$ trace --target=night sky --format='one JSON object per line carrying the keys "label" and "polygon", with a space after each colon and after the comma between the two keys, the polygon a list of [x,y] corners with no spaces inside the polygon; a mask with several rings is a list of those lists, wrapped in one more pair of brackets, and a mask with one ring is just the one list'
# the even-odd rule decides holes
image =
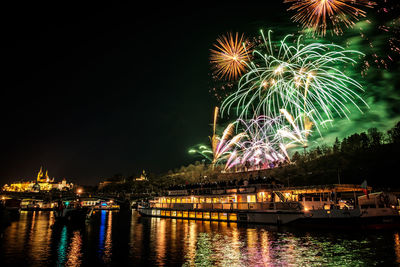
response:
{"label": "night sky", "polygon": [[[157,6],[156,2],[142,8],[138,5],[126,6],[94,6],[85,7],[68,3],[45,5],[36,4],[4,7],[2,39],[3,47],[3,81],[1,101],[2,145],[0,179],[1,184],[21,178],[34,177],[41,166],[49,170],[49,175],[58,179],[65,177],[80,184],[94,184],[99,182],[101,177],[109,177],[117,173],[128,175],[137,175],[143,170],[160,173],[195,161],[187,152],[190,146],[207,141],[210,134],[214,107],[219,102],[208,92],[213,85],[209,60],[209,51],[218,36],[230,31],[256,35],[261,28],[281,31],[289,27],[295,31],[299,29],[295,23],[291,22],[287,7],[279,1],[268,1],[265,6],[252,4],[215,7],[177,6]],[[366,95],[374,119],[360,114],[356,117],[357,127],[347,127],[346,134],[359,130],[365,130],[372,125],[384,129],[390,128],[399,117],[398,104],[399,95],[398,78],[393,78],[398,71],[398,65],[393,72],[387,74],[390,84],[374,84]],[[391,93],[377,96],[371,92],[380,92],[389,88]],[[335,136],[339,136],[338,130],[332,129]],[[345,122],[339,124],[342,130]]]}

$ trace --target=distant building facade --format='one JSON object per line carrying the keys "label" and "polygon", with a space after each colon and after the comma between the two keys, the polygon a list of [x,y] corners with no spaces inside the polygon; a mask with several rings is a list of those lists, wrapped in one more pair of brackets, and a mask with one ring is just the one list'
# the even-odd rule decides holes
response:
{"label": "distant building facade", "polygon": [[30,181],[22,181],[4,185],[3,188],[4,191],[17,192],[30,192],[49,191],[54,189],[59,191],[68,190],[72,190],[74,185],[73,183],[67,183],[66,179],[64,179],[60,182],[55,182],[55,178],[50,179],[47,169],[44,175],[42,167],[41,167],[39,172],[38,172],[36,180]]}

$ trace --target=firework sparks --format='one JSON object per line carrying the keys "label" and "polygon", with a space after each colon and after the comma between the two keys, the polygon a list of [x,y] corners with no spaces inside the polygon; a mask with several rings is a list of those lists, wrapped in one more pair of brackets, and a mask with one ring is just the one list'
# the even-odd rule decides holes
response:
{"label": "firework sparks", "polygon": [[383,1],[379,1],[378,4],[373,13],[369,14],[368,19],[360,22],[355,25],[354,28],[359,34],[364,45],[366,54],[368,55],[365,59],[364,63],[365,65],[362,73],[365,77],[369,68],[373,65],[379,68],[390,69],[399,60],[400,54],[400,18],[399,14],[400,2],[396,0],[387,0]]}
{"label": "firework sparks", "polygon": [[237,80],[240,76],[245,70],[246,66],[245,62],[248,62],[249,47],[246,48],[244,44],[248,41],[241,34],[240,38],[237,32],[235,36],[231,33],[228,33],[225,37],[225,34],[217,39],[217,44],[214,45],[216,49],[211,49],[211,55],[210,60],[213,65],[214,73],[217,76],[222,79],[231,80]]}
{"label": "firework sparks", "polygon": [[288,159],[286,148],[282,143],[282,139],[277,130],[281,127],[281,118],[272,119],[265,116],[260,116],[247,122],[240,120],[238,121],[244,129],[243,131],[244,135],[241,137],[240,141],[235,143],[235,146],[230,148],[233,150],[230,154],[224,169],[230,169],[235,166],[245,167],[248,169],[262,169],[271,168]]}
{"label": "firework sparks", "polygon": [[212,158],[213,152],[208,146],[200,144],[200,145],[195,146],[189,149],[188,153],[191,154],[198,154],[200,155],[210,162],[214,161],[213,160]]}
{"label": "firework sparks", "polygon": [[358,21],[360,17],[365,17],[367,12],[360,8],[367,7],[373,7],[376,3],[369,0],[284,0],[284,3],[290,3],[293,5],[287,10],[294,10],[298,12],[291,18],[296,22],[302,24],[304,28],[310,28],[318,35],[325,36],[327,29],[332,29],[333,32],[338,35],[342,33],[341,26],[350,27],[354,25],[354,21]]}
{"label": "firework sparks", "polygon": [[291,127],[285,125],[277,131],[277,132],[281,138],[285,138],[289,140],[289,142],[285,144],[285,148],[291,148],[300,145],[304,148],[308,147],[308,137],[311,133],[312,123],[309,121],[308,116],[306,116],[295,118],[288,112],[284,109],[279,110]]}

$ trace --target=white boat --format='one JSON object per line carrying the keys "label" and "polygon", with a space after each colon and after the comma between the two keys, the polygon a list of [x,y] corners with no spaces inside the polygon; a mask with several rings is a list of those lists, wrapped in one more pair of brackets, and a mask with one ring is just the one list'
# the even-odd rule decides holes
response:
{"label": "white boat", "polygon": [[399,227],[398,199],[393,195],[381,193],[375,193],[365,196],[362,188],[358,185],[333,185],[298,187],[279,187],[262,183],[238,187],[212,188],[205,187],[192,189],[170,190],[166,196],[157,197],[146,204],[139,206],[138,210],[143,216],[166,217],[184,219],[211,220],[220,221],[273,224],[286,224],[332,226],[352,226],[356,225],[380,227]]}

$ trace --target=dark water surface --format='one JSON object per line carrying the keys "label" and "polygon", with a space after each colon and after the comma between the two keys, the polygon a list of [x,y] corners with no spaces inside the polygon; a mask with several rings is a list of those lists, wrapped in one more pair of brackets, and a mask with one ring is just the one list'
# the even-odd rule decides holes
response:
{"label": "dark water surface", "polygon": [[53,212],[22,212],[19,220],[14,222],[6,230],[0,242],[0,266],[155,266],[264,266],[392,266],[400,263],[400,233],[396,231],[330,231],[304,230],[253,225],[242,226],[235,223],[194,221],[140,217],[135,211],[119,212],[102,211],[95,214],[93,221],[80,227],[51,227],[54,221]]}

